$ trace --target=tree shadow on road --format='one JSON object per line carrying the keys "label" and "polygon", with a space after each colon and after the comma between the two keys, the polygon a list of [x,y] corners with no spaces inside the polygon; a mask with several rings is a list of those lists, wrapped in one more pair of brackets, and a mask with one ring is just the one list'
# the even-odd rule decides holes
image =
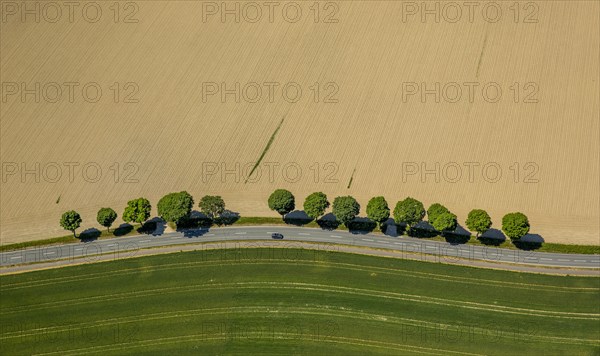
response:
{"label": "tree shadow on road", "polygon": [[136,231],[141,234],[151,234],[156,230],[157,226],[157,222],[153,220],[149,220],[149,221],[144,222]]}
{"label": "tree shadow on road", "polygon": [[125,223],[120,225],[113,231],[113,235],[118,236],[123,236],[128,234],[133,230],[133,226],[131,224]]}
{"label": "tree shadow on road", "polygon": [[151,236],[159,236],[163,234],[166,228],[166,223],[162,218],[158,217],[155,217],[148,221],[155,224],[155,228],[153,232],[152,230]]}
{"label": "tree shadow on road", "polygon": [[526,234],[526,235],[517,240],[512,241],[515,246],[520,249],[528,251],[535,250],[539,249],[545,241],[541,235],[537,234]]}
{"label": "tree shadow on road", "polygon": [[383,234],[387,236],[396,237],[400,236],[402,232],[399,228],[398,226],[392,218],[389,218],[387,221],[383,222],[380,228]]}
{"label": "tree shadow on road", "polygon": [[471,233],[465,229],[458,223],[456,227],[453,231],[443,232],[442,235],[447,242],[453,245],[465,244],[469,242],[471,238]]}
{"label": "tree shadow on road", "polygon": [[224,210],[224,211],[219,217],[215,218],[215,219],[214,223],[220,226],[221,225],[226,225],[224,226],[232,225],[237,222],[240,218],[240,213],[229,210]]}
{"label": "tree shadow on road", "polygon": [[291,212],[287,214],[283,217],[283,221],[287,224],[297,226],[303,226],[313,221],[314,219],[309,216],[302,210],[297,210]]}
{"label": "tree shadow on road", "polygon": [[404,234],[411,237],[420,238],[429,238],[433,237],[438,236],[438,233],[429,222],[421,221],[414,226],[408,230],[406,225],[401,223],[400,225],[399,233]]}
{"label": "tree shadow on road", "polygon": [[348,229],[350,233],[355,234],[367,234],[373,231],[377,227],[377,223],[365,217],[357,217],[348,223]]}
{"label": "tree shadow on road", "polygon": [[206,234],[209,230],[210,229],[202,228],[199,228],[195,229],[185,229],[179,230],[177,231],[182,233],[184,237],[189,238],[201,237],[202,236]]}
{"label": "tree shadow on road", "polygon": [[316,221],[319,226],[321,229],[330,231],[338,228],[340,224],[333,213],[329,213],[327,214],[326,214]]}
{"label": "tree shadow on road", "polygon": [[478,239],[482,244],[490,246],[498,246],[505,242],[506,241],[506,237],[501,231],[497,229],[493,228],[489,229],[478,237]]}
{"label": "tree shadow on road", "polygon": [[213,221],[206,215],[196,210],[192,210],[189,216],[184,218],[177,223],[177,231],[187,229],[209,228],[213,225]]}
{"label": "tree shadow on road", "polygon": [[91,242],[97,240],[101,235],[101,231],[95,228],[89,228],[83,231],[82,231],[78,237],[81,241],[82,242]]}
{"label": "tree shadow on road", "polygon": [[210,228],[214,225],[220,226],[225,225],[232,225],[240,219],[240,213],[229,210],[226,210],[218,217],[213,220],[208,216],[196,210],[193,210],[189,217],[185,218],[177,224],[177,231],[182,233],[184,237],[189,238],[198,237],[202,236],[208,232]]}

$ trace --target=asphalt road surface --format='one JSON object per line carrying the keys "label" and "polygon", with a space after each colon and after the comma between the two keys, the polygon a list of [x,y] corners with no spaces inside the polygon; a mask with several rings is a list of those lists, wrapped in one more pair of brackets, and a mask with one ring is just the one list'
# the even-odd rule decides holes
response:
{"label": "asphalt road surface", "polygon": [[[111,254],[115,258],[123,258],[135,256],[142,249],[191,244],[199,244],[209,242],[221,242],[237,241],[237,247],[243,248],[254,247],[272,247],[276,244],[284,244],[288,247],[294,247],[294,243],[305,242],[329,243],[322,248],[334,251],[339,244],[357,247],[391,250],[400,255],[405,254],[409,258],[418,255],[427,256],[429,261],[468,264],[471,260],[474,265],[482,261],[498,264],[510,264],[527,266],[584,269],[600,269],[600,255],[563,254],[516,250],[465,244],[451,244],[446,242],[406,237],[392,237],[379,234],[357,233],[335,230],[331,231],[313,228],[277,226],[241,226],[191,230],[183,232],[171,232],[158,235],[142,235],[59,245],[37,247],[0,253],[0,266],[4,267],[16,265],[66,260],[89,262],[97,260],[99,255]],[[273,240],[270,235],[275,232],[284,234],[284,240]],[[226,248],[232,248],[230,242]]]}

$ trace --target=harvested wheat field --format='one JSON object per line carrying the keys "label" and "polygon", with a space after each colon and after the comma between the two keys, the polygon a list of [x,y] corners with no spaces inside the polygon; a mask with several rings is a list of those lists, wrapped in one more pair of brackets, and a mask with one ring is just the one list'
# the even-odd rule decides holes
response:
{"label": "harvested wheat field", "polygon": [[[72,208],[83,215],[82,229],[97,227],[96,210],[109,205],[120,214],[129,199],[145,196],[154,204],[167,192],[186,190],[198,200],[205,194],[221,194],[230,209],[246,216],[277,216],[267,208],[266,199],[275,188],[287,188],[296,195],[298,208],[307,194],[321,190],[329,196],[354,195],[361,204],[361,217],[370,197],[383,194],[391,205],[410,195],[427,205],[438,201],[457,214],[461,224],[472,207],[488,210],[497,229],[503,214],[519,210],[528,215],[534,232],[549,242],[599,244],[600,234],[599,125],[600,3],[596,1],[549,1],[534,3],[495,2],[493,7],[481,2],[469,18],[467,8],[456,9],[443,2],[428,2],[431,10],[439,6],[439,18],[399,1],[282,2],[272,9],[247,7],[247,3],[230,1],[223,10],[220,4],[186,1],[141,1],[129,3],[97,2],[101,9],[76,7],[72,15],[61,1],[53,9],[39,5],[39,18],[3,1],[0,46],[2,92],[1,113],[1,242],[5,244],[68,234],[58,226],[61,213]],[[268,145],[266,152],[249,182],[244,178]]]}

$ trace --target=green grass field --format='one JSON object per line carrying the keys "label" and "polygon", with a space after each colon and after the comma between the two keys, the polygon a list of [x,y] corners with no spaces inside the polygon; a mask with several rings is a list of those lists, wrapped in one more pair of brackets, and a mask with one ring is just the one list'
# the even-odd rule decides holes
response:
{"label": "green grass field", "polygon": [[358,355],[375,354],[429,354],[448,355],[473,354],[534,355],[543,354],[600,355],[600,278],[535,275],[305,249],[229,249],[178,253],[84,265],[1,277],[0,355],[25,354],[135,354],[262,354]]}

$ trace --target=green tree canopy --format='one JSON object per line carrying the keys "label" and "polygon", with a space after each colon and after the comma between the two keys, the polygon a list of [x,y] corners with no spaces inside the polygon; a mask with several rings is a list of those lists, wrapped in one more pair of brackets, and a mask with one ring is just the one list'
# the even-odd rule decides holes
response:
{"label": "green tree canopy", "polygon": [[425,214],[425,210],[423,204],[419,201],[411,197],[407,197],[407,198],[397,203],[393,212],[395,221],[397,223],[405,223],[410,229],[424,218]]}
{"label": "green tree canopy", "polygon": [[321,192],[316,192],[309,195],[305,200],[303,206],[305,212],[310,218],[316,219],[324,214],[326,210],[330,205],[326,195]]}
{"label": "green tree canopy", "polygon": [[502,230],[507,236],[513,240],[519,239],[525,235],[529,232],[530,226],[527,216],[519,212],[513,212],[505,215],[502,220]]}
{"label": "green tree canopy", "polygon": [[383,196],[378,196],[370,199],[367,205],[366,212],[368,218],[376,222],[380,225],[388,219],[390,215],[390,210],[387,202]]}
{"label": "green tree canopy", "polygon": [[492,226],[492,222],[490,217],[488,213],[484,210],[478,209],[472,209],[469,213],[465,223],[468,229],[476,232],[476,236],[479,237],[479,235],[487,231]]}
{"label": "green tree canopy", "polygon": [[116,219],[117,217],[117,213],[111,208],[102,208],[98,211],[97,216],[97,222],[101,225],[107,228],[107,231],[110,232],[110,228],[113,223]]}
{"label": "green tree canopy", "polygon": [[446,207],[438,203],[433,203],[427,210],[428,221],[431,223],[435,220],[437,216],[443,213],[447,213],[450,212]]}
{"label": "green tree canopy", "polygon": [[151,210],[151,206],[149,201],[145,198],[140,197],[136,199],[131,200],[128,202],[123,214],[123,221],[128,222],[134,222],[142,224],[150,217]]}
{"label": "green tree canopy", "polygon": [[203,213],[213,220],[221,216],[225,210],[225,203],[221,196],[213,196],[207,195],[201,198],[199,203],[199,207]]}
{"label": "green tree canopy", "polygon": [[157,205],[157,211],[159,216],[166,221],[169,222],[179,223],[184,218],[188,217],[194,204],[193,197],[186,191],[170,193],[161,198]]}
{"label": "green tree canopy", "polygon": [[338,221],[346,226],[357,216],[360,210],[360,206],[356,200],[351,196],[341,196],[335,198],[333,204],[332,211]]}
{"label": "green tree canopy", "polygon": [[80,225],[82,221],[80,214],[75,211],[71,210],[66,212],[62,214],[60,221],[60,225],[66,230],[72,231],[74,236],[75,237],[76,237],[75,230],[80,227]]}
{"label": "green tree canopy", "polygon": [[270,209],[278,212],[282,216],[294,210],[295,206],[295,199],[293,195],[290,191],[283,189],[276,189],[270,196],[268,200],[268,205]]}
{"label": "green tree canopy", "polygon": [[435,219],[431,222],[433,227],[438,231],[443,233],[449,231],[453,231],[457,226],[457,216],[450,212],[442,212],[442,213],[435,215]]}

